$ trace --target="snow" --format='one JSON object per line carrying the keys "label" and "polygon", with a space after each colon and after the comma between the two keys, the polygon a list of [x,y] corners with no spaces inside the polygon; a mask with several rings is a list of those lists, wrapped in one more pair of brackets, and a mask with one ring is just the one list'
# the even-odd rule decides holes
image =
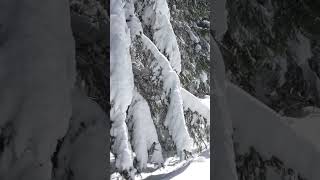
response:
{"label": "snow", "polygon": [[196,43],[196,44],[200,42],[200,41],[199,37],[195,35],[191,28],[186,24],[186,30],[187,30],[191,40],[195,43]]}
{"label": "snow", "polygon": [[319,98],[320,98],[320,80],[316,73],[312,71],[309,65],[308,61],[312,56],[312,54],[310,40],[305,37],[301,32],[297,32],[297,40],[291,40],[288,42],[289,50],[296,56],[293,58],[303,71],[303,73],[305,80],[307,80],[311,82],[312,89],[316,90]]}
{"label": "snow", "polygon": [[127,127],[125,122],[127,109],[131,102],[133,94],[133,85],[134,87],[131,60],[129,49],[131,43],[130,38],[130,33],[128,28],[126,24],[125,13],[123,7],[122,1],[112,0],[110,5],[111,9],[110,16],[110,44],[113,44],[110,48],[110,87],[112,87],[110,90],[110,101],[111,103],[110,118],[113,123],[111,129],[111,136],[114,136],[116,139],[112,148],[112,150],[117,156],[116,163],[116,167],[122,170],[127,170],[131,168],[133,164],[132,156],[130,146],[128,139],[128,132]]}
{"label": "snow", "polygon": [[210,97],[204,98],[206,99],[201,99],[195,96],[183,88],[181,90],[182,100],[183,98],[183,104],[184,108],[189,109],[194,112],[197,112],[202,116],[208,120],[209,123],[210,121]]}
{"label": "snow", "polygon": [[202,71],[201,75],[200,73],[200,77],[202,81],[202,82],[206,82],[208,80],[208,76],[206,72],[204,71]]}
{"label": "snow", "polygon": [[[0,1],[0,22],[1,26],[0,35],[0,81],[1,85],[0,96],[0,127],[7,127],[8,144],[4,145],[0,160],[0,179],[7,180],[32,179],[37,179],[46,180],[51,179],[51,173],[52,165],[50,160],[51,156],[55,149],[57,142],[56,140],[62,137],[67,130],[70,116],[71,116],[71,91],[75,77],[75,66],[74,42],[70,25],[70,18],[68,1],[45,1],[39,0],[31,1],[23,0],[18,2],[14,1]],[[20,13],[15,13],[18,9]]]}
{"label": "snow", "polygon": [[235,131],[234,137],[236,142],[240,142],[240,151],[245,152],[251,145],[260,153],[267,158],[269,158],[273,155],[277,157],[283,161],[286,167],[289,167],[295,170],[308,179],[320,179],[320,173],[317,167],[320,166],[320,152],[318,148],[304,137],[291,128],[278,114],[239,88],[234,85],[229,83],[227,88],[228,108],[229,108]]}
{"label": "snow", "polygon": [[280,75],[279,82],[279,86],[282,86],[286,81],[285,75],[287,71],[288,66],[287,64],[287,60],[285,58],[281,57],[275,57],[276,64],[277,63],[280,67],[280,72],[278,73],[280,73],[279,77]]}
{"label": "snow", "polygon": [[153,62],[153,66],[154,66],[153,70],[155,74],[159,73],[160,67],[162,71],[164,89],[169,96],[170,100],[167,113],[164,124],[169,128],[169,131],[177,147],[177,152],[180,153],[183,149],[191,151],[191,147],[192,141],[186,127],[183,108],[183,101],[181,95],[181,90],[180,81],[178,76],[174,70],[172,69],[170,64],[166,57],[161,53],[159,51],[149,38],[142,34],[142,40],[144,45],[146,49],[150,50],[152,54],[153,54],[157,61]]}
{"label": "snow", "polygon": [[154,180],[191,180],[195,179],[208,180],[210,179],[210,151],[209,149],[196,156],[195,154],[195,157],[187,160],[181,161],[180,162],[178,157],[172,157],[167,159],[164,164],[164,168],[161,168],[154,171],[153,172],[141,173],[141,176],[136,176],[137,179]]}
{"label": "snow", "polygon": [[152,155],[151,162],[158,163],[163,163],[162,150],[158,138],[157,134],[151,115],[149,106],[145,99],[135,90],[134,92],[134,96],[132,104],[130,106],[128,115],[132,117],[133,135],[133,139],[132,144],[134,148],[134,152],[136,153],[136,157],[139,162],[139,168],[142,169],[146,167],[148,160],[148,151],[151,147],[154,142],[156,143],[155,149]]}
{"label": "snow", "polygon": [[53,180],[57,180],[64,179],[72,169],[74,179],[81,180],[93,179],[100,180],[106,179],[107,175],[105,171],[107,167],[105,153],[109,147],[106,146],[107,127],[106,122],[106,115],[96,103],[88,99],[85,94],[76,89],[73,92],[72,103],[73,110],[72,117],[68,131],[63,139],[62,143],[58,151],[56,165],[53,171],[54,173]]}
{"label": "snow", "polygon": [[124,6],[127,22],[128,27],[130,30],[131,38],[133,38],[137,35],[141,35],[139,34],[143,32],[143,31],[140,20],[136,17],[135,13],[134,2],[132,1],[127,1],[125,7]]}
{"label": "snow", "polygon": [[320,109],[315,107],[306,107],[305,110],[308,114],[304,117],[303,118],[299,118],[283,117],[283,118],[289,125],[292,128],[300,135],[306,138],[320,150]]}
{"label": "snow", "polygon": [[150,25],[153,31],[153,40],[158,49],[167,56],[170,63],[173,69],[179,74],[181,71],[181,56],[176,38],[174,31],[170,22],[170,13],[167,2],[166,0],[150,0],[150,6],[145,7],[143,16],[142,18],[145,24]]}
{"label": "snow", "polygon": [[312,57],[312,54],[310,40],[305,37],[301,32],[297,32],[296,34],[297,36],[297,40],[290,40],[288,43],[289,50],[296,56],[294,59],[300,67],[302,64],[306,64],[308,59]]}
{"label": "snow", "polygon": [[111,85],[110,100],[114,110],[118,110],[122,112],[126,111],[128,106],[131,102],[133,90],[133,75],[132,70],[131,59],[129,51],[129,47],[131,43],[130,38],[130,34],[126,24],[126,21],[124,11],[122,7],[121,1],[112,0],[111,5],[112,9],[110,17],[110,44],[113,44],[110,48],[110,87]]}
{"label": "snow", "polygon": [[196,52],[199,53],[200,52],[202,48],[200,44],[197,44],[195,48]]}

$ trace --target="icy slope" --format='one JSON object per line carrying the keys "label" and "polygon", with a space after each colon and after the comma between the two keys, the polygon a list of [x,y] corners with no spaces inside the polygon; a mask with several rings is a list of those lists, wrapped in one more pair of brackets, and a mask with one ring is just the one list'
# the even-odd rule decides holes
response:
{"label": "icy slope", "polygon": [[300,173],[305,177],[311,180],[315,180],[320,179],[320,173],[318,169],[320,165],[320,152],[317,147],[302,136],[297,134],[294,130],[284,123],[280,116],[272,110],[239,88],[232,84],[228,84],[227,91],[226,90],[228,106],[235,130],[234,138],[236,142],[239,142],[241,151],[246,151],[246,149],[252,146],[265,157],[275,156],[281,159],[287,167],[292,168]]}

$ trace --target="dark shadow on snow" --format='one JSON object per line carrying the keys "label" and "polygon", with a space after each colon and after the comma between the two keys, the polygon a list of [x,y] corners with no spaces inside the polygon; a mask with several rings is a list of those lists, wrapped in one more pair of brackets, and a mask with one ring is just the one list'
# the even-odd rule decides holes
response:
{"label": "dark shadow on snow", "polygon": [[144,180],[165,180],[170,179],[180,174],[187,169],[188,166],[190,165],[191,161],[189,161],[186,163],[181,167],[169,173],[160,174],[158,175],[153,175],[149,176]]}

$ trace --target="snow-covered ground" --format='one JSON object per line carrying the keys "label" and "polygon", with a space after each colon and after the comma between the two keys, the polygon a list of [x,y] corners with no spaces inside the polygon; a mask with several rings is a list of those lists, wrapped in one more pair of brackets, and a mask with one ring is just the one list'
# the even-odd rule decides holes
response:
{"label": "snow-covered ground", "polygon": [[293,128],[296,133],[304,137],[313,144],[320,150],[320,109],[315,107],[307,107],[309,108],[305,108],[305,110],[307,114],[305,117],[300,118],[296,118],[284,117],[284,118],[289,125],[289,126]]}
{"label": "snow-covered ground", "polygon": [[[146,171],[136,176],[136,180],[142,180],[140,179],[151,180],[192,180],[196,179],[203,180],[210,180],[210,148],[198,155],[194,155],[194,157],[187,160],[181,161],[180,162],[179,157],[171,157],[166,160],[163,167],[156,169],[152,164],[148,164]],[[111,180],[121,180],[120,174],[114,172],[111,176]]]}
{"label": "snow-covered ground", "polygon": [[309,179],[320,179],[320,172],[318,168],[320,165],[320,156],[319,141],[320,133],[318,131],[320,127],[318,110],[303,119],[296,119],[290,118],[291,122],[291,126],[278,114],[239,88],[229,82],[227,92],[228,105],[235,130],[235,140],[241,143],[240,151],[246,151],[248,147],[252,146],[265,157],[275,156],[280,158],[286,166],[298,171],[305,177]]}

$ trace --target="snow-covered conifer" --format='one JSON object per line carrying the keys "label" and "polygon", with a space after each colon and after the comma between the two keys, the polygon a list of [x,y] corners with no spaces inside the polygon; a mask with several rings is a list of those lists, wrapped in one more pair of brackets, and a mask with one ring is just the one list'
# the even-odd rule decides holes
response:
{"label": "snow-covered conifer", "polygon": [[110,48],[110,94],[111,108],[110,112],[110,116],[112,123],[111,132],[111,136],[115,138],[115,139],[112,145],[112,152],[117,155],[116,162],[116,167],[122,170],[129,170],[133,165],[130,142],[128,140],[128,133],[127,126],[125,122],[127,114],[126,113],[128,107],[131,103],[133,91],[133,76],[132,72],[131,59],[129,50],[130,44],[130,32],[126,24],[125,13],[123,8],[125,4],[121,1],[117,0],[112,0],[110,6],[111,6],[110,19],[110,44],[113,44]]}

